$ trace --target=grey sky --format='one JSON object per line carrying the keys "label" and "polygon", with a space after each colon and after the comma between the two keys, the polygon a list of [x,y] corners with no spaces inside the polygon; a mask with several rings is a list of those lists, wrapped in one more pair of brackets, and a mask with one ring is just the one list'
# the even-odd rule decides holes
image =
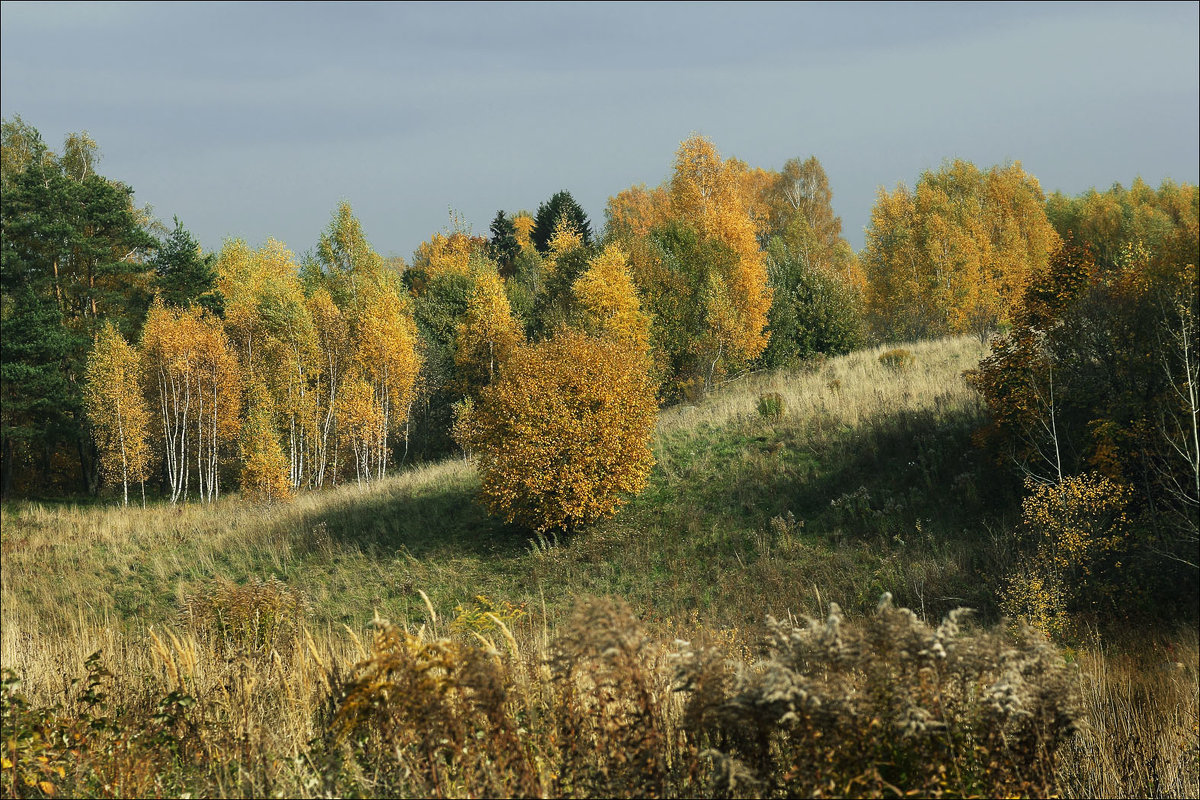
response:
{"label": "grey sky", "polygon": [[18,113],[56,149],[66,133],[86,129],[102,147],[101,173],[124,181],[167,222],[176,214],[210,250],[230,235],[257,244],[273,235],[299,253],[313,246],[339,200],[350,200],[377,251],[407,258],[420,242],[447,225],[450,206],[484,234],[496,210],[534,209],[555,191],[568,188],[600,227],[607,198],[634,183],[657,184],[668,176],[676,146],[693,131],[710,136],[722,153],[757,166],[779,168],[788,157],[817,155],[828,174],[850,243],[860,248],[877,187],[909,182],[947,158],[963,157],[983,166],[1019,159],[1047,191],[1078,192],[1141,176],[1155,186],[1164,178],[1196,183],[1200,172],[1200,4],[1089,5],[492,4],[4,4],[0,13],[0,109],[6,119]]}

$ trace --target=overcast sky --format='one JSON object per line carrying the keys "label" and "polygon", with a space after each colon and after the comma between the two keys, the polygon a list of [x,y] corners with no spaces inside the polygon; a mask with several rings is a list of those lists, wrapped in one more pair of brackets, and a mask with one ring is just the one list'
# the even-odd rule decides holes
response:
{"label": "overcast sky", "polygon": [[815,155],[826,168],[848,239],[859,249],[878,187],[909,183],[947,158],[962,157],[982,166],[1018,159],[1046,190],[1072,193],[1131,180],[1197,182],[1200,171],[1200,4],[969,5],[649,4],[240,4],[3,3],[0,13],[0,108],[6,120],[18,114],[58,150],[66,133],[86,129],[101,146],[101,173],[125,182],[166,221],[176,214],[209,250],[236,236],[256,245],[273,236],[300,253],[313,246],[339,200],[349,200],[377,251],[408,258],[419,243],[447,225],[450,206],[484,235],[497,209],[533,209],[557,190],[568,188],[600,228],[607,198],[634,183],[657,184],[669,176],[674,150],[692,131],[711,137],[723,155],[777,170],[790,157]]}

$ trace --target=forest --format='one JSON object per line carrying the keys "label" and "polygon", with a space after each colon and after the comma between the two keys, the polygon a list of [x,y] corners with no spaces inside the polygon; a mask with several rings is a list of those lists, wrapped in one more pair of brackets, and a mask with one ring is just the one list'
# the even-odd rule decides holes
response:
{"label": "forest", "polygon": [[663,158],[668,180],[621,189],[593,221],[565,188],[532,209],[498,209],[484,236],[455,214],[407,259],[377,254],[349,203],[338,204],[308,250],[234,240],[207,252],[178,217],[166,224],[135,202],[133,187],[101,174],[97,143],[81,131],[53,150],[17,116],[3,122],[0,346],[3,533],[3,796],[107,795],[734,796],[1196,795],[1200,790],[1196,665],[1200,556],[1200,196],[1194,184],[1117,183],[1077,195],[1047,194],[1019,162],[982,167],[956,158],[877,195],[861,251],[846,241],[822,163],[801,155],[776,168],[750,166],[694,134]]}

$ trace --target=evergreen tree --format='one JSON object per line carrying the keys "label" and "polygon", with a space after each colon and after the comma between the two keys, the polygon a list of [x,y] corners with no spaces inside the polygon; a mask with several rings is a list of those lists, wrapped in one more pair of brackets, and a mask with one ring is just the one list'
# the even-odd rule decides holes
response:
{"label": "evergreen tree", "polygon": [[216,254],[204,254],[199,244],[183,226],[179,219],[174,217],[175,228],[163,243],[152,262],[156,276],[156,283],[166,304],[183,307],[195,303],[219,315],[223,314],[224,299],[217,288]]}
{"label": "evergreen tree", "polygon": [[521,251],[521,246],[518,240],[516,226],[503,210],[499,210],[492,222],[490,228],[491,237],[489,241],[490,256],[496,261],[502,273],[506,275],[511,274],[514,261]]}
{"label": "evergreen tree", "polygon": [[85,489],[98,489],[98,461],[85,425],[82,402],[82,382],[87,353],[104,320],[111,320],[127,338],[136,338],[149,298],[146,292],[146,257],[157,245],[132,204],[132,189],[95,174],[96,147],[86,134],[68,137],[62,159],[46,151],[35,131],[18,120],[3,126],[3,176],[0,209],[0,288],[3,294],[3,441],[6,488],[11,486],[11,471],[18,459],[29,465],[36,451],[42,463],[43,483],[54,452],[62,447],[76,456]]}
{"label": "evergreen tree", "polygon": [[585,213],[567,190],[556,192],[547,202],[540,204],[535,217],[535,223],[531,233],[531,239],[538,251],[544,254],[549,250],[549,244],[559,220],[565,218],[581,236],[583,245],[590,246],[592,242],[592,233],[590,223]]}

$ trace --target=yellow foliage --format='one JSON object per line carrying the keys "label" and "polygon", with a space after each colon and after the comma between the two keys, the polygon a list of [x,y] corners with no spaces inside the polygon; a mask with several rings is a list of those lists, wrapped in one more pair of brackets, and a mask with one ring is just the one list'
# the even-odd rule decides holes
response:
{"label": "yellow foliage", "polygon": [[414,268],[424,269],[430,279],[447,274],[470,275],[472,259],[479,257],[486,252],[487,240],[480,237],[475,237],[461,231],[455,231],[449,234],[435,233],[428,242],[423,242],[418,248],[414,256]]}
{"label": "yellow foliage", "polygon": [[234,349],[219,319],[194,306],[188,309],[168,309],[157,299],[151,306],[143,331],[140,349],[144,374],[151,395],[158,395],[154,404],[158,412],[157,435],[162,446],[172,503],[186,498],[189,490],[191,469],[195,464],[201,499],[212,500],[219,496],[220,461],[223,445],[233,440],[240,430],[242,375]]}
{"label": "yellow foliage", "polygon": [[892,194],[881,188],[873,211],[862,262],[868,279],[867,304],[880,329],[893,336],[935,336],[950,333],[972,333],[984,341],[997,324],[1009,321],[1031,277],[1044,272],[1060,240],[1046,216],[1041,186],[1016,163],[983,172],[967,161],[955,160],[936,172],[924,172],[913,191],[900,184]]}
{"label": "yellow foliage", "polygon": [[1069,620],[1066,611],[1067,595],[1060,575],[1054,571],[1045,569],[1042,564],[1026,562],[1018,571],[1009,577],[1000,592],[1000,607],[1004,615],[1011,619],[1022,619],[1048,636],[1056,636],[1065,632]]}
{"label": "yellow foliage", "polygon": [[1031,492],[1023,502],[1023,521],[1026,528],[1037,540],[1039,560],[1061,571],[1078,570],[1084,575],[1090,574],[1097,559],[1104,553],[1116,549],[1125,539],[1128,523],[1125,508],[1131,496],[1131,490],[1097,473],[1086,474],[1064,478],[1061,483],[1044,486],[1029,485]]}
{"label": "yellow foliage", "polygon": [[241,447],[242,453],[241,487],[243,499],[268,503],[291,500],[292,491],[288,473],[288,458],[284,453],[273,423],[274,409],[270,394],[263,384],[256,382],[250,389],[247,416],[243,430]]}
{"label": "yellow foliage", "polygon": [[537,221],[527,212],[518,212],[512,219],[513,224],[517,241],[523,251],[534,247],[531,236],[532,231]]}
{"label": "yellow foliage", "polygon": [[617,244],[610,244],[590,262],[587,268],[574,283],[573,292],[585,314],[590,330],[603,336],[608,336],[638,352],[647,353],[649,348],[649,321],[641,309],[640,301],[629,270],[627,255]]}
{"label": "yellow foliage", "polygon": [[565,216],[559,218],[556,222],[553,233],[548,242],[548,251],[545,261],[546,269],[553,274],[558,258],[582,246],[583,238],[581,233]]}
{"label": "yellow foliage", "polygon": [[102,473],[109,482],[122,484],[124,504],[128,505],[128,486],[131,481],[144,481],[149,467],[150,451],[148,443],[150,411],[141,392],[141,371],[136,350],[127,343],[111,322],[106,322],[102,328],[88,360],[84,393],[85,408],[94,433],[99,452]]}
{"label": "yellow foliage", "polygon": [[1132,490],[1098,473],[1088,473],[1065,478],[1059,483],[1042,485],[1026,482],[1029,493],[1023,502],[1023,525],[1035,548],[1033,557],[1008,577],[1001,595],[1001,606],[1006,615],[1023,619],[1050,635],[1062,633],[1066,627],[1068,606],[1084,597],[1089,590],[1088,581],[1104,556],[1112,554],[1125,543],[1129,521],[1125,512]]}
{"label": "yellow foliage", "polygon": [[670,218],[670,200],[664,188],[659,186],[648,191],[643,183],[622,191],[609,199],[606,211],[608,227],[619,239],[641,238],[647,236],[653,228],[662,224]]}
{"label": "yellow foliage", "polygon": [[467,311],[458,327],[454,360],[467,381],[474,386],[485,385],[493,380],[497,370],[514,348],[524,341],[524,335],[520,326],[513,317],[502,279],[493,270],[478,275],[468,300]]}
{"label": "yellow foliage", "polygon": [[465,445],[472,449],[479,466],[482,499],[493,513],[539,531],[568,528],[611,515],[625,502],[623,495],[635,493],[645,487],[653,462],[650,442],[657,414],[656,397],[639,354],[615,342],[567,330],[550,340],[517,349],[502,369],[498,380],[483,391],[474,409]]}
{"label": "yellow foliage", "polygon": [[713,301],[711,331],[722,341],[724,356],[737,360],[750,360],[759,355],[766,346],[769,336],[766,325],[772,297],[764,258],[757,241],[755,224],[745,192],[745,165],[735,160],[723,162],[711,141],[701,136],[693,136],[681,144],[676,157],[674,176],[669,186],[674,215],[695,225],[703,237],[719,241],[730,247],[739,259],[730,274],[717,276],[719,295]]}

